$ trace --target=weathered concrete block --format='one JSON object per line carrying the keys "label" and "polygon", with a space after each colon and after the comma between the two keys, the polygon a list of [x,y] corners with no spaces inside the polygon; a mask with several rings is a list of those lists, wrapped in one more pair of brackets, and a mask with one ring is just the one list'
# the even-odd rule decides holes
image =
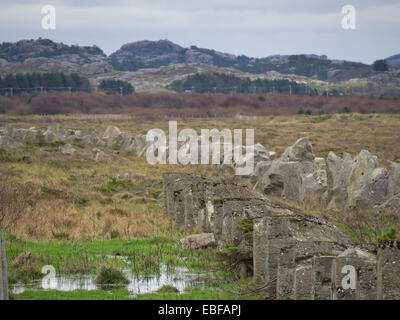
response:
{"label": "weathered concrete block", "polygon": [[[316,257],[329,254],[332,255],[340,254],[342,247],[331,241],[298,241],[294,239],[290,239],[280,250],[278,271],[277,278],[277,299],[295,299],[297,290],[296,283],[297,281],[300,290],[298,294],[300,296],[311,298],[312,283],[310,270],[305,271],[303,267],[311,267],[313,258]],[[298,267],[300,270],[296,279],[296,271]],[[305,288],[309,288],[308,293],[304,292]],[[283,269],[283,275],[279,274]],[[270,241],[275,242],[275,240]]]}
{"label": "weathered concrete block", "polygon": [[185,188],[202,180],[203,179],[199,177],[194,175],[171,173],[167,173],[169,174],[164,174],[163,186],[164,200],[164,206],[166,211],[170,216],[175,218],[176,228],[184,228],[185,224],[185,203],[184,205]]}
{"label": "weathered concrete block", "polygon": [[219,242],[222,236],[222,232],[223,214],[223,201],[214,201],[213,211],[209,212],[211,213],[208,217],[208,221],[210,225],[210,227],[215,236],[217,243]]}
{"label": "weathered concrete block", "polygon": [[308,266],[303,266],[297,267],[294,271],[294,287],[293,291],[294,299],[297,300],[312,300],[312,289],[313,285],[312,272],[312,266],[310,265]]}
{"label": "weathered concrete block", "polygon": [[182,249],[201,249],[209,247],[215,247],[216,243],[215,241],[214,234],[212,233],[205,233],[201,234],[197,234],[191,235],[185,238],[180,240],[181,245]]}
{"label": "weathered concrete block", "polygon": [[185,213],[184,206],[184,191],[182,190],[176,190],[178,191],[174,191],[174,208],[175,224],[175,228],[180,229],[184,228],[184,222],[185,218],[184,213]]}
{"label": "weathered concrete block", "polygon": [[[276,289],[276,300],[290,300],[294,299],[294,282],[296,251],[296,241],[292,239],[284,244],[282,243],[278,257],[278,261]],[[276,243],[276,240],[271,240],[270,243]],[[270,269],[270,273],[275,270]],[[272,264],[273,262],[272,258],[271,260]]]}
{"label": "weathered concrete block", "polygon": [[352,157],[346,153],[343,154],[343,158],[336,156],[333,152],[329,152],[327,159],[327,182],[328,186],[327,203],[327,208],[339,210],[344,208],[347,206],[348,200],[347,186],[354,164]]}
{"label": "weathered concrete block", "polygon": [[205,231],[203,226],[205,210],[205,195],[204,191],[206,182],[202,181],[198,181],[185,187],[183,196],[184,206],[184,226],[185,230],[190,231],[197,229],[200,233]]}
{"label": "weathered concrete block", "polygon": [[164,209],[170,216],[174,216],[174,183],[176,179],[178,179],[183,176],[182,174],[172,173],[166,173],[164,174],[163,175],[163,183],[164,205]]}
{"label": "weathered concrete block", "polygon": [[[277,215],[273,214],[261,219],[257,219],[254,224],[253,236],[254,266],[254,275],[256,284],[261,285],[276,280],[279,258],[281,265],[290,266],[290,259],[295,259],[296,265],[300,264],[304,265],[311,264],[313,256],[329,255],[336,256],[350,245],[350,241],[334,226],[321,219],[310,217],[299,216],[282,212],[283,213]],[[290,248],[294,253],[288,253]],[[289,259],[284,263],[285,258]]]}
{"label": "weathered concrete block", "polygon": [[261,286],[265,284],[266,278],[265,279],[266,263],[266,227],[265,220],[258,219],[254,221],[253,230],[253,267],[254,281],[257,286]]}
{"label": "weathered concrete block", "polygon": [[206,226],[207,230],[208,228],[214,233],[217,243],[222,239],[222,233],[224,216],[224,212],[223,207],[225,201],[238,199],[238,200],[250,198],[254,196],[253,192],[244,186],[240,185],[220,183],[221,182],[211,182],[208,186],[206,190],[206,194],[205,198],[206,204],[206,219],[208,226]]}
{"label": "weathered concrete block", "polygon": [[362,150],[354,159],[354,164],[348,182],[347,192],[348,194],[348,205],[351,207],[356,207],[373,206],[384,202],[388,196],[388,192],[389,176],[387,170],[384,168],[379,168],[379,162],[376,156],[366,150]]}
{"label": "weathered concrete block", "polygon": [[294,298],[294,289],[295,273],[295,269],[293,268],[289,268],[285,266],[280,266],[279,265],[277,274],[276,295],[276,299],[279,300],[293,300]]}
{"label": "weathered concrete block", "polygon": [[312,296],[313,300],[332,300],[332,267],[333,261],[337,258],[333,256],[321,256],[319,257],[314,257],[312,267],[312,284],[313,282],[312,291]]}
{"label": "weathered concrete block", "polygon": [[[370,252],[356,248],[352,248],[343,252],[334,260],[332,268],[333,300],[375,300],[377,296],[377,283],[376,260],[376,256]],[[342,272],[344,266],[349,266],[354,267],[356,274],[355,289],[347,288],[343,288],[342,281],[345,275]]]}
{"label": "weathered concrete block", "polygon": [[254,199],[227,199],[223,201],[223,212],[222,235],[219,243],[219,247],[223,247],[227,244],[237,245],[244,239],[251,238],[251,234],[253,230],[253,220],[268,215],[267,210],[263,210],[266,204],[261,201]]}
{"label": "weathered concrete block", "polygon": [[9,299],[8,290],[8,279],[7,266],[6,251],[5,242],[3,234],[3,232],[0,228],[0,300],[7,300]]}
{"label": "weathered concrete block", "polygon": [[392,243],[387,243],[382,247],[378,249],[377,267],[378,283],[378,300],[400,300],[400,276],[399,278],[400,270],[400,244],[396,242]]}
{"label": "weathered concrete block", "polygon": [[243,209],[246,204],[247,200],[227,199],[223,201],[223,213],[222,226],[221,239],[219,240],[218,247],[222,248],[228,244],[234,245],[238,245],[243,237],[243,232],[237,227],[237,223],[242,220],[244,216]]}
{"label": "weathered concrete block", "polygon": [[389,196],[393,196],[397,194],[400,194],[400,164],[394,162],[388,161],[388,169],[389,179],[388,190]]}
{"label": "weathered concrete block", "polygon": [[296,203],[303,203],[302,184],[302,178],[300,168],[300,163],[296,162],[281,162],[279,168],[281,175],[283,178],[284,187],[283,191],[283,195],[286,200]]}
{"label": "weathered concrete block", "polygon": [[265,264],[266,268],[265,275],[266,283],[273,281],[278,278],[278,269],[279,265],[283,266],[291,266],[291,261],[293,258],[293,253],[292,249],[296,246],[297,241],[293,239],[289,239],[271,239],[267,242],[266,247],[266,259]]}

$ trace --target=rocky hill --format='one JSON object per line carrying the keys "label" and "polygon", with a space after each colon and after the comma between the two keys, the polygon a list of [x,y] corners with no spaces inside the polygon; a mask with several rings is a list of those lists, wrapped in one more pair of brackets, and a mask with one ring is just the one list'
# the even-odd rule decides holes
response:
{"label": "rocky hill", "polygon": [[4,43],[0,44],[0,58],[10,62],[23,62],[28,59],[41,57],[50,58],[60,56],[64,56],[65,58],[77,63],[82,64],[91,62],[95,59],[99,59],[99,56],[106,58],[106,56],[100,48],[96,46],[88,47],[90,46],[82,46],[73,45],[71,46],[60,43],[53,42],[52,40],[40,38],[36,40],[22,40],[15,43]]}
{"label": "rocky hill", "polygon": [[389,66],[394,67],[400,67],[400,54],[396,54],[398,55],[394,55],[385,59],[385,60]]}
{"label": "rocky hill", "polygon": [[[213,50],[193,46],[185,48],[168,40],[150,41],[146,40],[125,44],[120,49],[108,56],[97,46],[88,46],[68,45],[41,38],[35,40],[23,40],[13,43],[0,43],[0,75],[4,77],[8,73],[46,73],[51,72],[76,73],[90,79],[93,85],[98,85],[101,80],[108,79],[129,81],[137,90],[146,90],[164,87],[176,80],[181,80],[191,75],[201,73],[216,73],[232,74],[239,77],[247,77],[252,80],[258,79],[286,79],[298,82],[312,82],[318,86],[325,86],[328,82],[340,84],[349,80],[366,81],[384,80],[388,77],[383,73],[374,72],[370,65],[342,60],[330,60],[327,56],[310,54],[304,55],[275,55],[262,58],[254,58],[243,55],[238,56]],[[398,62],[398,56],[394,56],[387,59],[388,63],[393,66]],[[380,87],[382,83],[377,83],[375,87]]]}
{"label": "rocky hill", "polygon": [[15,43],[4,43],[0,44],[0,73],[35,72],[55,72],[78,73],[85,75],[93,75],[112,71],[113,69],[108,63],[106,54],[98,46],[83,46],[73,45],[71,46],[60,43],[53,42],[52,40],[40,38],[36,40],[22,40]]}
{"label": "rocky hill", "polygon": [[180,46],[168,40],[150,41],[141,41],[129,43],[122,46],[121,49],[110,55],[110,62],[116,70],[127,71],[136,71],[142,68],[155,68],[168,65],[182,63],[193,64],[203,64],[217,66],[232,66],[237,64],[237,58],[233,55],[217,52],[213,50],[203,49],[192,46],[188,49]]}
{"label": "rocky hill", "polygon": [[360,77],[369,75],[371,71],[371,67],[361,63],[351,62],[340,60],[330,60],[324,55],[320,56],[316,55],[276,55],[263,58],[252,58],[244,55],[236,56],[228,53],[224,53],[213,50],[192,46],[189,48],[184,48],[168,40],[161,40],[159,41],[142,41],[129,43],[123,46],[109,57],[110,64],[116,69],[122,71],[136,71],[143,68],[157,68],[163,66],[180,63],[193,64],[203,64],[218,67],[231,67],[241,71],[255,74],[259,74],[271,71],[275,71],[285,74],[292,74],[309,77],[315,79],[332,81],[349,79],[349,76],[354,77]]}

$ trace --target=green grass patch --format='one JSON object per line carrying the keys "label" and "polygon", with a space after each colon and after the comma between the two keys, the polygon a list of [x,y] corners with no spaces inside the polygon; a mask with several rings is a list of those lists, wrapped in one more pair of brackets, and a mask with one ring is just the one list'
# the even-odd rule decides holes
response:
{"label": "green grass patch", "polygon": [[27,290],[22,293],[23,294],[13,295],[13,299],[18,300],[132,300],[130,293],[127,289],[123,288],[116,288],[110,291],[102,290],[95,290],[91,291],[85,290],[76,290],[68,292],[63,291],[51,290],[42,291],[32,290]]}

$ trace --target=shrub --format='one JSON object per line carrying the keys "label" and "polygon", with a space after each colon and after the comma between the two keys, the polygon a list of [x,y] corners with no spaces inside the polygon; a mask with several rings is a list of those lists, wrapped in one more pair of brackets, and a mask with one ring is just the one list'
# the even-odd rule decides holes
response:
{"label": "shrub", "polygon": [[120,80],[103,80],[100,85],[100,88],[107,93],[115,93],[130,94],[134,93],[134,89],[132,85],[128,82]]}
{"label": "shrub", "polygon": [[113,267],[106,266],[102,266],[99,272],[94,280],[94,283],[100,285],[122,285],[127,284],[130,282],[129,281],[123,273],[122,271]]}
{"label": "shrub", "polygon": [[32,97],[31,103],[27,104],[25,98],[18,96],[11,97],[7,96],[0,96],[0,113],[17,115],[44,114],[133,114],[137,117],[151,120],[164,119],[164,115],[175,117],[206,117],[207,114],[218,117],[230,117],[238,113],[252,114],[256,116],[267,116],[292,115],[299,111],[299,114],[304,114],[304,108],[310,108],[311,110],[322,109],[330,113],[337,112],[347,106],[352,106],[352,112],[359,112],[362,107],[366,114],[374,110],[380,113],[400,113],[400,100],[390,99],[372,99],[366,104],[362,97],[352,96],[337,97],[294,95],[283,94],[269,95],[264,103],[260,103],[257,95],[237,95],[233,96],[224,94],[182,94],[162,92],[163,93],[139,93],[121,96],[114,94],[110,95],[100,94],[76,93],[71,94],[61,93],[49,93]]}
{"label": "shrub", "polygon": [[35,203],[35,197],[34,192],[32,188],[28,186],[19,184],[12,180],[8,173],[0,172],[0,228],[7,230],[15,225],[17,221],[21,219],[25,214],[27,208]]}
{"label": "shrub", "polygon": [[344,107],[338,111],[340,112],[338,113],[348,113],[346,114],[351,113],[351,107],[346,106]]}
{"label": "shrub", "polygon": [[386,71],[388,70],[388,66],[386,61],[384,60],[379,60],[375,61],[373,65],[373,69],[376,71]]}
{"label": "shrub", "polygon": [[157,292],[162,293],[179,293],[179,290],[175,287],[171,285],[164,285],[160,287],[157,291]]}
{"label": "shrub", "polygon": [[396,240],[397,232],[397,230],[393,225],[389,230],[381,232],[381,235],[377,236],[377,242],[380,243],[386,241]]}

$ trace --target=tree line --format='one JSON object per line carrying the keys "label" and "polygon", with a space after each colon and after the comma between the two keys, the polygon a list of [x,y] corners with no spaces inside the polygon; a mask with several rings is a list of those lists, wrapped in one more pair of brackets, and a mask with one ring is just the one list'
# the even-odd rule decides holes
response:
{"label": "tree line", "polygon": [[130,94],[134,93],[134,87],[128,82],[120,80],[103,80],[100,85],[100,89],[106,92],[107,93],[113,93]]}
{"label": "tree line", "polygon": [[[7,74],[3,76],[0,75],[0,95],[17,95],[26,93],[52,91],[69,92],[91,92],[92,90],[89,80],[75,73],[70,74],[60,73],[20,73],[16,74]],[[135,91],[133,87],[129,82],[118,80],[103,80],[100,84],[100,89],[108,93],[131,94]]]}
{"label": "tree line", "polygon": [[296,82],[284,79],[282,80],[276,80],[260,79],[252,80],[248,78],[243,78],[225,74],[214,73],[212,74],[198,74],[192,75],[182,80],[177,80],[171,83],[167,88],[174,91],[179,92],[213,93],[241,93],[246,94],[269,93],[288,93],[297,94],[318,95],[318,90],[312,88],[305,84],[300,84]]}
{"label": "tree line", "polygon": [[13,94],[19,94],[25,92],[48,90],[67,91],[71,88],[71,89],[79,91],[85,90],[86,91],[90,91],[90,84],[88,78],[82,77],[75,73],[69,75],[62,73],[45,73],[41,74],[37,73],[19,73],[17,74],[8,74],[3,77],[0,76],[0,93],[4,95],[10,92],[8,89],[12,89]]}

